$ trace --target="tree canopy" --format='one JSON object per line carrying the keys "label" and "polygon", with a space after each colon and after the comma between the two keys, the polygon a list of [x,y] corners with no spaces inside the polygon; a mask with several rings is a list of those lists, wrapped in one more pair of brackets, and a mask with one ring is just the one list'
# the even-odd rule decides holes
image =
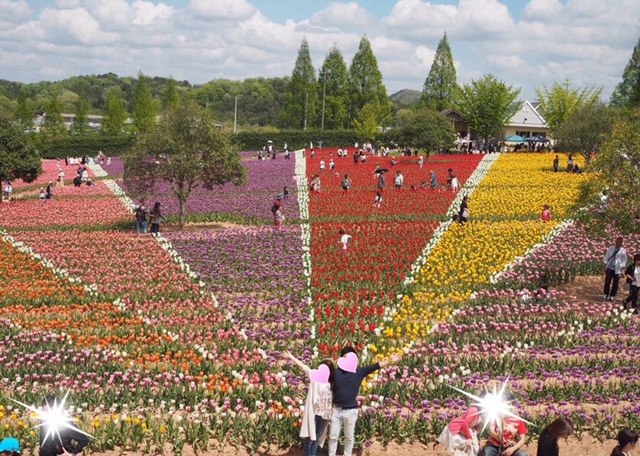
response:
{"label": "tree canopy", "polygon": [[349,87],[350,113],[352,120],[363,109],[365,105],[373,103],[378,106],[376,114],[378,124],[383,123],[387,120],[391,113],[391,104],[388,98],[386,88],[383,82],[382,75],[378,67],[377,60],[372,50],[370,42],[365,35],[360,42],[358,50],[354,56],[349,69]]}
{"label": "tree canopy", "polygon": [[4,181],[9,180],[21,179],[27,182],[32,182],[42,173],[42,169],[40,157],[36,149],[30,144],[22,126],[13,123],[7,120],[0,120],[0,182],[4,184]]}
{"label": "tree canopy", "polygon": [[622,108],[640,108],[640,38],[633,50],[632,55],[627,65],[624,70],[622,77],[622,81],[616,86],[611,98],[611,105]]}
{"label": "tree canopy", "polygon": [[454,106],[459,89],[457,82],[457,77],[451,50],[445,33],[438,45],[432,66],[424,83],[421,100],[427,107],[438,112]]}
{"label": "tree canopy", "polygon": [[578,109],[582,107],[589,107],[595,105],[599,100],[602,88],[589,87],[579,88],[572,88],[570,80],[568,78],[561,84],[554,82],[551,89],[544,86],[536,88],[536,93],[540,102],[539,110],[544,117],[550,130],[553,136],[559,127]]}
{"label": "tree canopy", "polygon": [[468,123],[471,129],[485,140],[501,139],[503,130],[511,118],[519,109],[522,103],[516,101],[521,89],[514,89],[490,74],[463,86],[457,104],[457,108]]}
{"label": "tree canopy", "polygon": [[[321,127],[328,129],[342,129],[347,127],[349,102],[348,95],[348,73],[346,64],[342,55],[338,48],[333,46],[327,55],[320,70],[318,83],[321,108]],[[324,125],[322,122],[322,112],[324,112]],[[324,107],[322,104],[324,97]]]}
{"label": "tree canopy", "polygon": [[185,221],[185,209],[186,203],[193,189],[199,187],[209,189],[229,182],[240,184],[246,180],[246,171],[228,134],[217,128],[209,110],[201,107],[192,101],[185,101],[164,112],[158,123],[139,135],[133,148],[124,156],[125,168],[125,179],[137,193],[143,194],[157,181],[167,181],[179,204],[179,227],[183,228]]}
{"label": "tree canopy", "polygon": [[611,109],[601,103],[591,106],[584,106],[580,107],[558,128],[554,137],[557,146],[559,150],[582,155],[585,159],[587,163],[591,160],[592,153],[600,148],[606,141],[610,135],[613,124],[614,117]]}
{"label": "tree canopy", "polygon": [[640,223],[640,203],[638,199],[638,182],[640,177],[640,109],[636,109],[624,115],[618,116],[613,126],[612,132],[609,138],[604,144],[588,168],[594,174],[593,178],[586,180],[582,183],[575,213],[576,218],[583,221],[592,229],[601,231],[609,227],[613,227],[623,232],[637,232],[638,223]]}
{"label": "tree canopy", "polygon": [[455,133],[451,122],[443,116],[425,106],[420,106],[415,109],[408,111],[399,121],[399,126],[391,131],[392,138],[401,145],[410,147],[426,151],[428,156],[430,152],[438,150],[448,150],[453,147],[455,138]]}
{"label": "tree canopy", "polygon": [[156,121],[156,111],[148,82],[148,78],[140,71],[135,87],[134,96],[134,102],[132,112],[132,116],[135,128],[140,132],[145,132],[152,128]]}
{"label": "tree canopy", "polygon": [[313,66],[307,41],[305,37],[301,44],[292,74],[291,78],[288,85],[286,106],[283,121],[285,126],[291,128],[306,129],[314,125],[317,111],[318,99],[315,70]]}
{"label": "tree canopy", "polygon": [[117,87],[111,87],[107,93],[105,107],[105,116],[104,116],[102,128],[105,133],[109,135],[117,135],[121,133],[128,115],[125,102],[122,98],[122,91]]}

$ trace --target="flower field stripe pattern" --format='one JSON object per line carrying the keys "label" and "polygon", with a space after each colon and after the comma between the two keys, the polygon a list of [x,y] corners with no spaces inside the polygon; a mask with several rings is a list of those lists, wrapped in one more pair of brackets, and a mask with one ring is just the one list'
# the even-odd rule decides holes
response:
{"label": "flower field stripe pattern", "polygon": [[92,283],[85,283],[80,279],[70,275],[66,269],[55,266],[52,262],[36,252],[30,247],[23,242],[18,241],[0,228],[0,239],[20,252],[25,254],[39,262],[61,280],[67,281],[72,284],[76,283],[83,287],[85,291],[88,295],[93,295],[97,294],[97,287]]}
{"label": "flower field stripe pattern", "polygon": [[525,261],[530,258],[538,251],[546,248],[550,244],[555,241],[555,239],[566,231],[570,227],[574,224],[574,221],[570,219],[562,222],[557,225],[547,234],[543,237],[540,243],[536,244],[526,251],[524,255],[520,257],[516,257],[513,262],[510,263],[505,266],[502,271],[490,277],[490,281],[493,285],[499,283],[503,276],[520,265]]}
{"label": "flower field stripe pattern", "polygon": [[[307,304],[310,308],[312,304],[311,278],[312,276],[312,261],[310,252],[311,236],[311,226],[309,220],[309,188],[307,183],[306,162],[304,155],[304,150],[297,150],[294,152],[295,164],[295,176],[297,188],[297,195],[300,218],[300,222],[302,249],[302,257],[303,273],[306,280],[306,296]],[[311,328],[310,339],[316,339],[315,313],[310,311],[309,320],[309,324]],[[313,350],[313,358],[318,357],[318,348],[314,343]]]}
{"label": "flower field stripe pattern", "polygon": [[[316,150],[314,159],[307,150],[307,179],[317,174],[322,181],[321,192],[310,194],[311,244],[312,273],[311,284],[319,352],[325,356],[335,356],[346,340],[365,350],[368,344],[377,340],[397,301],[397,295],[413,263],[429,242],[436,227],[440,225],[456,195],[446,187],[447,168],[453,168],[462,184],[466,183],[481,161],[481,156],[461,155],[434,156],[420,168],[418,158],[400,157],[397,166],[391,165],[391,157],[369,156],[366,163],[354,163],[351,157],[337,157],[334,149]],[[373,203],[377,181],[374,172],[377,166],[389,169],[381,208],[374,208]],[[430,182],[430,170],[435,172],[441,186],[437,189],[419,189],[422,181]],[[342,228],[352,237],[346,253],[342,251],[339,232]],[[396,169],[404,174],[404,187],[396,191],[393,181]],[[348,174],[353,186],[345,193],[341,186],[343,174]],[[326,170],[320,167],[320,160],[325,160]],[[335,164],[335,170],[329,170],[331,159]]]}
{"label": "flower field stripe pattern", "polygon": [[[495,163],[499,156],[498,154],[490,154],[484,156],[476,169],[463,186],[461,190],[452,203],[447,211],[446,216],[450,218],[457,214],[463,197],[472,195],[476,188],[482,181],[493,164]],[[451,224],[451,219],[442,222],[435,231],[429,242],[421,254],[410,268],[410,272],[405,281],[406,286],[414,281],[414,276],[421,268],[425,264],[430,253],[440,240]]]}

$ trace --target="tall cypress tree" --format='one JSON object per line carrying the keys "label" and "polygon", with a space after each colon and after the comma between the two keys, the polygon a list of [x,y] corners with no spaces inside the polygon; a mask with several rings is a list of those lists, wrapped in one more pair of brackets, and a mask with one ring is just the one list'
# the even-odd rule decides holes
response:
{"label": "tall cypress tree", "polygon": [[621,82],[616,87],[611,98],[611,104],[616,107],[627,108],[640,107],[640,38],[632,53],[632,55],[623,73]]}
{"label": "tall cypress tree", "polygon": [[121,133],[127,118],[126,104],[122,96],[121,88],[114,86],[107,91],[105,105],[105,114],[102,128],[103,132],[109,135],[117,135]]}
{"label": "tall cypress tree", "polygon": [[149,130],[156,122],[156,112],[149,84],[148,79],[142,72],[139,72],[138,79],[134,91],[134,102],[132,114],[134,125],[139,132],[144,132]]}
{"label": "tall cypress tree", "polygon": [[179,101],[179,96],[177,88],[177,83],[174,78],[170,77],[167,81],[164,88],[162,95],[162,108],[163,110],[175,108]]}
{"label": "tall cypress tree", "polygon": [[75,115],[72,126],[72,132],[77,134],[81,134],[85,133],[88,129],[88,110],[89,108],[86,99],[81,97],[76,101],[75,106]]}
{"label": "tall cypress tree", "polygon": [[429,73],[424,83],[421,100],[426,106],[435,111],[440,112],[445,109],[453,107],[459,88],[457,84],[457,77],[450,46],[449,46],[446,33],[439,42],[433,62]]}
{"label": "tall cypress tree", "polygon": [[341,129],[347,127],[348,117],[348,73],[346,64],[342,55],[338,48],[334,45],[327,55],[320,70],[318,82],[320,101],[320,117],[322,126],[322,113],[324,110],[324,129]]}
{"label": "tall cypress tree", "polygon": [[29,101],[26,96],[23,90],[21,89],[18,95],[17,104],[15,113],[15,117],[18,122],[20,122],[23,127],[28,128],[33,127],[33,113],[29,105]]}
{"label": "tall cypress tree", "polygon": [[47,107],[45,119],[45,127],[58,127],[63,126],[62,109],[60,103],[58,99],[57,94],[54,93],[51,98],[49,103]]}
{"label": "tall cypress tree", "polygon": [[318,93],[315,72],[310,55],[308,41],[304,38],[301,44],[291,78],[288,85],[287,101],[284,116],[284,123],[286,127],[299,129],[310,127],[315,125],[318,101]]}
{"label": "tall cypress tree", "polygon": [[352,122],[365,105],[369,104],[373,104],[377,105],[378,119],[379,123],[384,122],[389,116],[391,112],[391,107],[383,81],[381,72],[379,71],[377,61],[373,53],[369,39],[365,36],[360,40],[359,48],[354,57],[349,69],[349,89],[350,107],[349,112]]}

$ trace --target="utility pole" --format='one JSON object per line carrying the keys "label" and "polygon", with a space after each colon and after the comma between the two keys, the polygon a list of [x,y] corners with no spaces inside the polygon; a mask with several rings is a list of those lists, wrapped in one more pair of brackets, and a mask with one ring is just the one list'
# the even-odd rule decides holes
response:
{"label": "utility pole", "polygon": [[305,104],[304,121],[304,125],[303,130],[306,131],[307,127],[307,118],[308,100],[308,92],[305,92]]}
{"label": "utility pole", "polygon": [[323,90],[322,109],[321,126],[321,130],[324,130],[325,110],[326,89],[326,73],[324,74],[323,83]]}
{"label": "utility pole", "polygon": [[233,132],[236,133],[237,131],[237,111],[238,101],[238,97],[236,94],[235,99],[234,118],[234,123]]}

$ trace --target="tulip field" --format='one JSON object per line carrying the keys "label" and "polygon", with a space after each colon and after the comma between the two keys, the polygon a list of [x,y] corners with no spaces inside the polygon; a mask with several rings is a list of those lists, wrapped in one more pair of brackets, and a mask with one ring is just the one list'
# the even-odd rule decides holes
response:
{"label": "tulip field", "polygon": [[[335,360],[345,343],[357,347],[361,365],[403,351],[403,360],[368,377],[361,390],[356,446],[435,442],[445,423],[465,408],[465,398],[450,386],[474,392],[508,379],[520,413],[529,421],[532,438],[555,416],[569,416],[583,438],[610,438],[622,427],[640,428],[640,317],[621,310],[620,302],[575,299],[564,287],[576,277],[602,274],[602,255],[617,233],[592,234],[569,219],[581,182],[591,176],[552,172],[553,154],[436,155],[420,165],[417,157],[370,157],[362,164],[327,149],[292,153],[292,159],[257,160],[254,153],[241,153],[248,177],[246,185],[194,190],[186,208],[197,229],[175,230],[177,204],[165,182],[156,182],[146,198],[147,207],[160,200],[169,223],[161,228],[161,237],[137,236],[132,209],[138,202],[127,193],[122,162],[115,156],[108,164],[88,166],[95,186],[54,188],[54,200],[40,201],[37,193],[64,168],[67,181],[75,175],[75,167],[44,160],[44,172],[35,183],[16,182],[14,202],[0,204],[0,435],[18,437],[29,452],[37,447],[38,433],[29,414],[10,399],[37,405],[46,394],[70,392],[68,401],[80,427],[92,435],[90,452],[118,451],[139,454],[229,452],[266,453],[300,446],[298,435],[306,389],[304,376],[280,357],[286,349],[313,365],[328,357]],[[273,228],[270,207],[286,186],[291,195],[282,202],[285,224]],[[376,166],[388,169],[381,207],[375,207]],[[469,196],[469,223],[452,221],[464,194]],[[640,235],[626,235],[624,243],[630,256],[640,252]],[[457,193],[446,186],[447,169],[453,169],[463,188]],[[308,181],[319,174],[322,190],[310,193]],[[438,188],[420,188],[432,172],[437,176]],[[539,221],[544,204],[551,206],[552,222]],[[401,190],[393,188],[397,170],[405,176]],[[351,236],[347,250],[342,249],[340,229]],[[342,190],[343,175],[350,175],[351,189]]]}

